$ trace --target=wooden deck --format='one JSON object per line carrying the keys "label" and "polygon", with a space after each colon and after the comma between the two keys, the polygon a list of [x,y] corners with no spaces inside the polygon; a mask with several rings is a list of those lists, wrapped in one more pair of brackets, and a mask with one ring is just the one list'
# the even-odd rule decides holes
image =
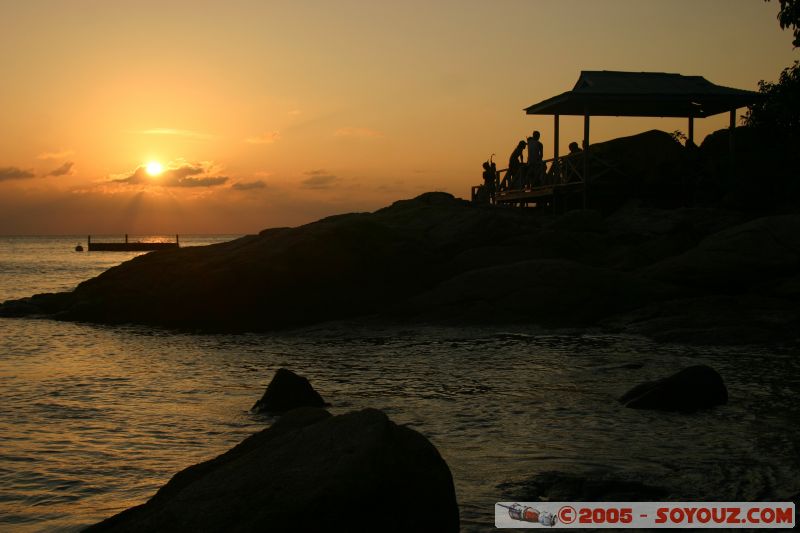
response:
{"label": "wooden deck", "polygon": [[599,178],[609,172],[624,174],[614,163],[607,161],[595,154],[588,155],[588,159],[585,159],[585,153],[581,151],[542,161],[544,171],[539,176],[546,185],[530,186],[515,188],[508,169],[500,169],[496,171],[493,196],[489,194],[483,185],[472,186],[472,201],[476,203],[490,203],[498,205],[526,207],[531,206],[550,206],[555,210],[573,208],[581,206],[585,209],[587,200],[587,185],[584,175],[591,170],[593,179]]}
{"label": "wooden deck", "polygon": [[583,182],[577,182],[575,183],[559,184],[534,187],[520,190],[506,190],[496,193],[495,198],[495,203],[499,204],[516,203],[534,203],[548,201],[555,196],[563,194],[569,194],[583,191]]}

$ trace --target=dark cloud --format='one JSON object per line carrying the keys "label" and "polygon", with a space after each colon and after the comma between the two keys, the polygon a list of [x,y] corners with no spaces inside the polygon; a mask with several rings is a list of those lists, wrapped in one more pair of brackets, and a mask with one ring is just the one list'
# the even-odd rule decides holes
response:
{"label": "dark cloud", "polygon": [[177,184],[170,186],[189,187],[209,187],[221,185],[227,182],[229,178],[227,177],[218,176],[216,177],[206,177],[196,178],[188,177],[183,179]]}
{"label": "dark cloud", "polygon": [[169,168],[165,170],[160,174],[156,176],[152,176],[146,172],[146,166],[140,166],[129,177],[113,180],[118,183],[137,184],[151,183],[169,187],[209,187],[221,185],[227,182],[229,178],[222,176],[207,176],[208,170],[203,164],[185,164],[175,168]]}
{"label": "dark cloud", "polygon": [[329,173],[323,169],[317,169],[303,173],[309,177],[305,179],[301,183],[303,187],[314,189],[322,189],[331,187],[338,179],[338,177]]}
{"label": "dark cloud", "polygon": [[0,181],[12,180],[19,179],[25,179],[32,178],[36,175],[33,172],[15,167],[0,167]]}
{"label": "dark cloud", "polygon": [[238,182],[233,184],[232,187],[233,189],[242,191],[249,190],[262,189],[266,187],[265,181],[260,180],[249,182]]}
{"label": "dark cloud", "polygon": [[46,176],[61,176],[71,174],[74,163],[72,162],[66,162],[57,168],[46,174]]}

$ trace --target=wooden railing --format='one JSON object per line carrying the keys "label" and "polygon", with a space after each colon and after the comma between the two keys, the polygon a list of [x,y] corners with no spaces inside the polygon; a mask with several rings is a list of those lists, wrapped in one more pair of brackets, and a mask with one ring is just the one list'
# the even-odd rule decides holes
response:
{"label": "wooden railing", "polygon": [[[490,201],[510,193],[514,196],[527,191],[541,193],[548,190],[552,191],[568,186],[571,190],[576,185],[584,183],[584,152],[569,153],[556,159],[552,158],[543,161],[544,171],[535,176],[532,184],[527,178],[527,165],[522,165],[519,171],[520,176],[516,177],[509,176],[509,168],[497,170],[494,186],[494,194],[483,200]],[[588,166],[593,180],[609,172],[624,174],[616,165],[600,157],[595,152],[590,152]],[[480,195],[487,195],[486,191],[481,190],[483,186],[473,186],[472,191],[473,202],[477,200]],[[510,182],[515,178],[515,183]]]}
{"label": "wooden railing", "polygon": [[[519,170],[520,176],[517,176],[517,183],[511,183],[513,177],[509,175],[509,168],[498,169],[494,185],[495,192],[528,190],[540,186],[549,186],[582,182],[583,178],[581,170],[583,153],[564,155],[558,159],[552,158],[541,161],[545,172],[540,172],[533,183],[528,182],[527,178],[528,170],[527,164],[523,164]],[[472,188],[473,199],[477,195],[480,186],[476,186]]]}

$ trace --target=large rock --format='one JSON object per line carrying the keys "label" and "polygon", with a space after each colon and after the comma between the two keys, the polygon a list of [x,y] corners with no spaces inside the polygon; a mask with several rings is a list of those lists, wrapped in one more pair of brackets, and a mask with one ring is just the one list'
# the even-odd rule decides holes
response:
{"label": "large rock", "polygon": [[800,266],[800,215],[782,215],[761,218],[721,231],[706,238],[697,246],[678,256],[666,259],[650,267],[644,272],[645,276],[662,281],[724,292],[739,292],[771,278],[795,274]]}
{"label": "large rock", "polygon": [[609,207],[617,207],[632,197],[644,199],[650,204],[662,207],[676,207],[684,204],[690,197],[691,184],[687,179],[688,163],[686,149],[669,134],[658,130],[652,130],[641,133],[590,145],[590,156],[596,159],[590,163],[590,188],[589,203],[607,212]]}
{"label": "large rock", "polygon": [[630,334],[646,336],[660,342],[717,345],[770,344],[796,340],[800,334],[800,309],[796,303],[781,298],[760,296],[756,294],[730,295],[723,294],[679,299],[653,303],[601,322],[603,326]]}
{"label": "large rock", "polygon": [[[730,343],[743,338],[756,342],[795,339],[800,263],[800,215],[772,216],[744,223],[751,215],[714,209],[653,209],[645,199],[626,201],[626,207],[605,218],[599,211],[576,211],[557,216],[541,210],[476,206],[445,193],[427,193],[376,211],[335,216],[295,228],[276,228],[226,243],[153,252],[133,259],[79,285],[74,292],[40,295],[0,305],[0,316],[47,315],[58,319],[110,323],[130,322],[211,332],[265,331],[357,317],[491,323],[524,322],[547,326],[608,325],[615,329],[669,340]],[[683,150],[665,133],[652,132],[606,145],[607,156],[635,151],[627,165],[645,165],[652,149]],[[749,305],[755,296],[771,300],[754,308]],[[724,298],[742,303],[730,307]],[[692,307],[693,300],[707,303]]]}
{"label": "large rock", "polygon": [[257,412],[282,413],[300,407],[323,407],[325,403],[321,396],[312,387],[307,378],[300,376],[285,368],[280,368],[276,372],[261,399],[256,402],[252,409]]}
{"label": "large rock", "polygon": [[538,223],[534,212],[476,206],[445,193],[426,193],[412,200],[401,201],[374,213],[357,213],[335,216],[295,228],[277,228],[216,245],[158,251],[139,256],[80,284],[73,292],[34,298],[22,305],[6,303],[0,307],[0,314],[47,313],[59,319],[109,323],[140,323],[208,331],[264,331],[380,313],[397,302],[428,289],[463,267],[451,259],[470,248],[499,245],[507,235],[519,235],[538,230]]}
{"label": "large rock", "polygon": [[87,529],[91,532],[107,531],[244,532],[259,531],[280,532],[314,531],[387,532],[458,532],[459,514],[450,470],[434,446],[415,430],[394,424],[380,411],[369,409],[333,417],[322,409],[304,408],[289,412],[271,427],[252,436],[221,456],[179,472],[145,504],[127,510]]}
{"label": "large rock", "polygon": [[620,397],[619,401],[627,407],[639,409],[647,409],[667,411],[692,412],[726,403],[728,398],[727,390],[720,375],[713,369],[705,365],[697,365],[686,368],[671,376],[656,381],[643,383],[633,388]]}
{"label": "large rock", "polygon": [[411,300],[405,312],[417,317],[436,320],[460,320],[482,322],[519,322],[527,320],[546,325],[564,325],[577,326],[595,323],[600,318],[637,307],[670,294],[669,290],[657,283],[640,279],[634,275],[609,269],[591,267],[573,261],[553,260],[534,260],[470,271],[446,281],[431,291]]}

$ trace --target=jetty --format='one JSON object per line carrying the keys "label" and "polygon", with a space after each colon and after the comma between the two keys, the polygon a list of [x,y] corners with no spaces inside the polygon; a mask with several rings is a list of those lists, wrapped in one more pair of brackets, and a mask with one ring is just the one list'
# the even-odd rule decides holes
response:
{"label": "jetty", "polygon": [[175,242],[130,242],[127,234],[125,233],[124,242],[93,242],[90,234],[87,239],[87,251],[131,252],[150,251],[179,248],[180,246],[178,234],[175,238]]}

